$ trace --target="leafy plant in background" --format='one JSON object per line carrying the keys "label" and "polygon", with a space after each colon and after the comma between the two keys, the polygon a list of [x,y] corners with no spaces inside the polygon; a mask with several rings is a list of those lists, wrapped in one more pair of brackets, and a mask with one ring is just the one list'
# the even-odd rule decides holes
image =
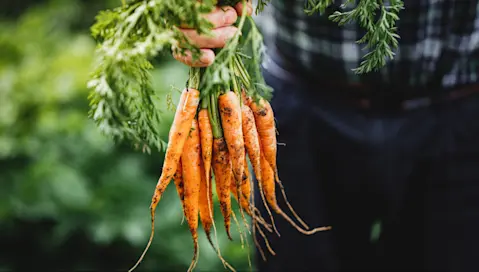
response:
{"label": "leafy plant in background", "polygon": [[[0,249],[0,271],[36,269],[92,270],[103,271],[128,268],[144,245],[149,225],[147,208],[149,201],[143,197],[149,194],[158,174],[162,155],[145,156],[120,145],[116,146],[100,134],[93,123],[87,119],[88,102],[85,98],[88,92],[85,86],[93,60],[94,43],[86,28],[78,28],[78,22],[92,14],[85,14],[89,9],[79,1],[53,1],[28,10],[16,22],[5,20],[0,24],[0,236],[3,245]],[[158,268],[157,262],[162,262],[162,268],[170,271],[185,270],[191,260],[182,254],[189,246],[186,226],[180,226],[181,215],[168,209],[179,205],[173,189],[167,191],[164,201],[160,206],[163,212],[158,237],[151,249],[151,258],[143,263],[144,268]],[[163,59],[152,73],[152,89],[163,97],[186,76],[186,71],[174,62]],[[235,244],[221,240],[224,255],[239,267],[246,267],[247,252]],[[200,270],[218,270],[222,266],[214,253],[204,246]],[[167,129],[171,122],[172,114],[165,112],[162,125],[157,128],[160,137],[166,138]],[[170,71],[165,78],[164,70]]]}
{"label": "leafy plant in background", "polygon": [[[351,0],[347,0],[340,6],[341,10],[349,6],[356,5],[353,9],[345,12],[338,10],[332,13],[328,18],[341,26],[350,23],[357,23],[366,30],[366,34],[356,42],[367,45],[364,47],[370,51],[364,56],[360,66],[353,70],[358,74],[363,74],[378,70],[383,67],[388,59],[393,59],[395,54],[393,50],[397,49],[399,36],[397,33],[396,23],[399,19],[399,12],[404,8],[404,4],[402,0],[392,0],[388,1],[382,0],[363,0],[357,1]],[[333,4],[335,0],[307,0],[305,12],[310,15],[317,13],[324,14],[327,8]]]}

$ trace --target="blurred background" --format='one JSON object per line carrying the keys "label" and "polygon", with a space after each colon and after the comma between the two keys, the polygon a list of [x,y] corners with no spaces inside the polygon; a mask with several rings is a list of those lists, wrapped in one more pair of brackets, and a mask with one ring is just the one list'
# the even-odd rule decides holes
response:
{"label": "blurred background", "polygon": [[[49,271],[125,271],[134,264],[146,245],[150,230],[149,206],[152,193],[161,169],[163,153],[149,155],[134,151],[129,145],[119,145],[102,136],[87,115],[88,105],[86,85],[94,56],[95,42],[90,36],[89,29],[98,10],[119,5],[121,0],[21,0],[17,1],[1,1],[0,16],[0,271],[44,270]],[[182,224],[182,212],[175,188],[171,184],[158,208],[155,240],[138,271],[186,271],[193,253],[190,235],[186,223]],[[178,98],[175,88],[182,88],[187,78],[187,68],[172,60],[170,56],[162,56],[155,60],[154,87],[161,99],[171,92]],[[242,247],[236,230],[234,243],[226,239],[222,224],[217,224],[221,253],[230,263],[240,270],[248,269],[248,248]],[[224,271],[223,266],[201,232],[200,241],[200,259],[196,271]],[[162,124],[162,137],[166,140],[174,112],[166,112]],[[222,222],[217,208],[216,222]]]}

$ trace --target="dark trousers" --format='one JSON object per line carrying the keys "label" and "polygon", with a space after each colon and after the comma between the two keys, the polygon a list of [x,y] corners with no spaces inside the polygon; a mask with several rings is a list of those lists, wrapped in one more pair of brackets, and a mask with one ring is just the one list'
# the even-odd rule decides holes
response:
{"label": "dark trousers", "polygon": [[[274,217],[281,236],[267,235],[277,256],[269,255],[266,263],[257,255],[257,266],[260,271],[420,271],[479,272],[479,95],[472,95],[464,99],[409,111],[387,113],[362,111],[321,95],[321,84],[310,86],[298,81],[285,80],[265,71],[266,82],[275,89],[272,103],[278,127],[278,164],[279,174],[291,204],[305,221],[312,227],[331,225],[332,230],[308,236],[298,232],[279,216]],[[378,219],[381,223],[381,231],[378,241],[371,240],[371,227]],[[280,206],[287,211],[281,196],[277,191]],[[263,207],[262,203],[258,201],[256,206]],[[262,214],[267,215],[262,207]],[[257,194],[255,200],[261,199]]]}

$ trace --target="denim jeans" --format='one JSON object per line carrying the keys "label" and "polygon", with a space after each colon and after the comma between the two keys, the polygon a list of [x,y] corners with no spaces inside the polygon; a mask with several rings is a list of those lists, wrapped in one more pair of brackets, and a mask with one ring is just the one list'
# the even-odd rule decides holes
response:
{"label": "denim jeans", "polygon": [[[275,113],[278,134],[278,171],[290,202],[301,217],[312,227],[331,225],[332,230],[308,236],[298,232],[279,216],[275,214],[275,222],[282,237],[267,234],[276,255],[263,262],[258,254],[256,263],[259,271],[269,272],[278,271],[418,271],[479,272],[479,95],[474,95],[464,99],[410,111],[391,113],[361,111],[321,95],[321,83],[315,86],[273,75],[267,69],[264,73],[267,83],[274,88],[274,97],[271,103]],[[377,241],[371,241],[371,227],[376,220],[381,221],[381,232]],[[258,194],[254,197],[264,217],[268,218]],[[281,195],[277,189],[278,202],[284,211],[288,211]]]}

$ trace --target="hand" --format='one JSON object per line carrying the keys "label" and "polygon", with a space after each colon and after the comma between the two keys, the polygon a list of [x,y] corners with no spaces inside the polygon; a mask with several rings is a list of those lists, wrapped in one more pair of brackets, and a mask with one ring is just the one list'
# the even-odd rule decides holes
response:
{"label": "hand", "polygon": [[[184,33],[187,38],[194,44],[200,48],[201,55],[198,61],[193,62],[191,52],[187,51],[185,55],[173,53],[175,59],[191,67],[206,67],[210,65],[214,62],[215,55],[212,49],[225,47],[226,41],[233,37],[237,29],[236,27],[232,26],[236,21],[239,15],[241,16],[243,7],[242,3],[238,3],[234,8],[229,6],[220,8],[218,7],[210,13],[205,15],[205,18],[209,20],[213,25],[212,36],[200,35],[193,29],[189,29],[185,26],[181,26],[180,30]],[[251,15],[253,11],[251,1],[247,1],[247,8],[248,15]]]}

